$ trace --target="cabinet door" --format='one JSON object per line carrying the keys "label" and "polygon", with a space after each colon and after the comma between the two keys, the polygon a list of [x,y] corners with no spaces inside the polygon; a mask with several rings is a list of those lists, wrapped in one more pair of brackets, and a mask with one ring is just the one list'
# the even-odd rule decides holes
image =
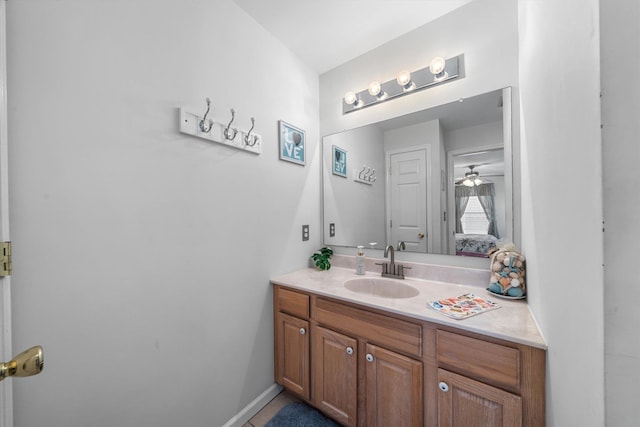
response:
{"label": "cabinet door", "polygon": [[423,367],[421,362],[404,356],[374,345],[367,344],[365,357],[366,407],[367,426],[376,426],[385,427],[390,426],[399,427],[403,426],[412,427],[423,426]]}
{"label": "cabinet door", "polygon": [[439,427],[461,426],[518,427],[522,425],[522,405],[520,397],[491,386],[439,368],[438,373],[439,388],[438,405]]}
{"label": "cabinet door", "polygon": [[310,388],[309,383],[310,379],[309,358],[310,341],[309,340],[309,322],[286,314],[278,312],[276,315],[276,348],[275,361],[276,381],[284,387],[293,392],[307,399],[310,397]]}
{"label": "cabinet door", "polygon": [[315,405],[341,423],[346,426],[356,426],[357,402],[357,340],[321,327],[315,327],[313,333],[313,401]]}

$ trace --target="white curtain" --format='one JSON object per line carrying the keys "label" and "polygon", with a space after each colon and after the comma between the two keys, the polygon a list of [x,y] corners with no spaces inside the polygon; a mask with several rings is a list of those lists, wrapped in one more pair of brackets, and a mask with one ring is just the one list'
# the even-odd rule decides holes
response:
{"label": "white curtain", "polygon": [[488,227],[487,234],[492,235],[499,239],[499,234],[497,224],[494,199],[495,191],[493,183],[485,183],[473,187],[469,187],[462,185],[455,186],[456,225],[456,233],[463,233],[461,218],[464,214],[468,203],[469,197],[473,196],[477,196],[489,223]]}

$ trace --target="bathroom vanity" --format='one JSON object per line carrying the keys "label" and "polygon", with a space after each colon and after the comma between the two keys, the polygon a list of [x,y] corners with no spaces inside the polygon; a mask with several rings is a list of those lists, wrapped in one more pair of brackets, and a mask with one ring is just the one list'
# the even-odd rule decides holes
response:
{"label": "bathroom vanity", "polygon": [[[543,426],[545,422],[545,368],[546,346],[524,301],[494,300],[483,287],[413,279],[402,280],[400,287],[412,288],[415,292],[394,294],[393,288],[385,294],[369,289],[345,288],[345,282],[358,277],[379,281],[379,274],[355,275],[352,269],[334,268],[327,271],[305,269],[273,279],[274,291],[275,381],[345,426]],[[502,307],[462,320],[454,320],[426,306],[428,302],[469,293],[498,302]]]}

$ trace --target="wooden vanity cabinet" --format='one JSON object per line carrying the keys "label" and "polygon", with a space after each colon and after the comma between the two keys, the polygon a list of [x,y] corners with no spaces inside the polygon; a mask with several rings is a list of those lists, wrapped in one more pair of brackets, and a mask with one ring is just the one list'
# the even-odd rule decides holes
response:
{"label": "wooden vanity cabinet", "polygon": [[365,368],[366,384],[365,394],[366,398],[366,426],[423,426],[423,364],[419,361],[396,353],[375,345],[366,344]]}
{"label": "wooden vanity cabinet", "polygon": [[313,343],[312,347],[313,361],[312,374],[313,378],[313,403],[317,407],[345,426],[356,426],[358,397],[358,343],[356,339],[319,326],[313,325]]}
{"label": "wooden vanity cabinet", "polygon": [[481,425],[500,427],[545,426],[545,364],[546,354],[544,350],[469,333],[460,333],[449,328],[438,328],[435,334],[438,386],[437,409],[439,426]]}
{"label": "wooden vanity cabinet", "polygon": [[275,363],[276,381],[347,427],[454,426],[536,427],[545,425],[545,364],[546,354],[544,350],[428,322],[421,321],[274,285]]}
{"label": "wooden vanity cabinet", "polygon": [[275,365],[275,380],[288,390],[306,399],[310,399],[310,357],[309,296],[278,287],[274,291],[274,307]]}
{"label": "wooden vanity cabinet", "polygon": [[438,397],[438,408],[439,420],[438,425],[442,427],[469,426],[518,427],[522,424],[522,402],[519,396],[471,379],[442,369],[438,369],[438,378],[440,390]]}
{"label": "wooden vanity cabinet", "polygon": [[[312,376],[313,380],[312,402],[317,407],[345,426],[422,426],[422,363],[379,346],[371,344],[319,326],[314,329],[312,350],[313,360]],[[358,371],[364,375],[358,376]]]}

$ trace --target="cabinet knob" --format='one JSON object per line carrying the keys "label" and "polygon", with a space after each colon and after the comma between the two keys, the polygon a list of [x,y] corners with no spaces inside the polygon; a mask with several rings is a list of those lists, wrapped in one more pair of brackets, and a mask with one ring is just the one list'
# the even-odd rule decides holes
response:
{"label": "cabinet knob", "polygon": [[371,354],[366,354],[366,359],[368,362],[372,362],[374,360],[374,356]]}
{"label": "cabinet knob", "polygon": [[299,332],[300,332],[301,335],[305,335],[306,333],[306,329],[304,328],[300,328]]}
{"label": "cabinet knob", "polygon": [[448,384],[444,382],[439,382],[439,386],[440,390],[444,392],[448,392],[449,388]]}
{"label": "cabinet knob", "polygon": [[346,348],[346,352],[348,355],[352,355],[354,352],[353,348],[349,346],[349,347]]}

